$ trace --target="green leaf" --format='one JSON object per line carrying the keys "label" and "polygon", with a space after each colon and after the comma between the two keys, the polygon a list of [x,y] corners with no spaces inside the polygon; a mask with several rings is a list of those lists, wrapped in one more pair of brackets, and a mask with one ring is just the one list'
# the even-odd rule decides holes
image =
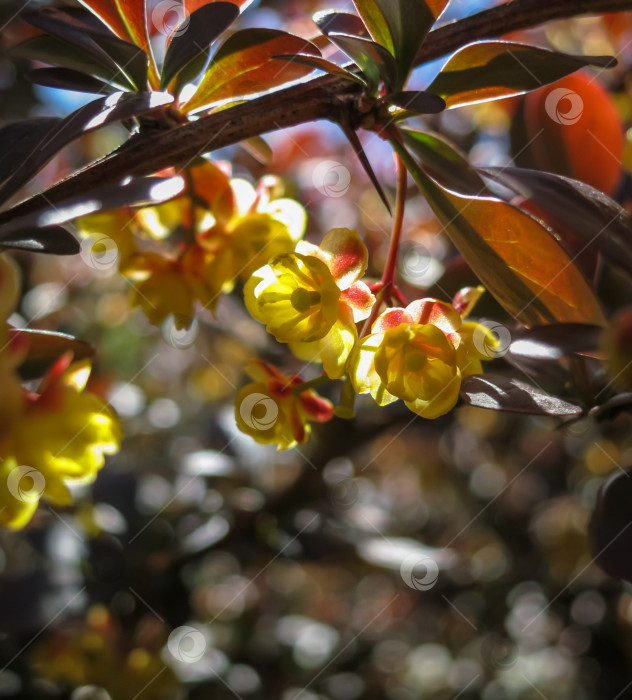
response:
{"label": "green leaf", "polygon": [[231,2],[215,2],[202,7],[191,14],[175,31],[167,49],[161,75],[161,89],[165,89],[176,75],[197,59],[201,57],[207,58],[210,45],[230,26],[239,15],[239,8]]}
{"label": "green leaf", "polygon": [[585,66],[610,67],[616,65],[616,59],[606,56],[576,56],[512,42],[494,40],[477,42],[465,46],[450,57],[438,75],[427,89],[440,95],[446,100],[448,108],[487,101],[523,93],[553,82]]}
{"label": "green leaf", "polygon": [[74,360],[91,359],[97,354],[92,346],[69,335],[63,333],[39,330],[25,329],[9,329],[10,336],[14,339],[20,339],[28,344],[27,356],[18,368],[18,372],[23,380],[27,381],[39,378],[46,374],[56,361],[65,353],[72,352]]}
{"label": "green leaf", "polygon": [[418,51],[430,29],[446,7],[448,0],[354,0],[355,5],[368,28],[374,40],[384,47],[395,57],[398,69],[398,80],[395,89],[403,88]]}
{"label": "green leaf", "polygon": [[272,60],[273,56],[291,53],[304,53],[320,55],[319,49],[309,41],[283,31],[274,29],[253,29],[238,30],[223,43],[213,57],[211,64],[205,73],[195,94],[183,107],[189,112],[226,99],[235,99],[259,92],[263,92],[303,77],[311,72],[312,68],[296,64],[286,64],[281,69],[279,62]]}
{"label": "green leaf", "polygon": [[604,325],[603,313],[595,296],[579,270],[551,233],[537,221],[518,209],[494,197],[480,197],[452,192],[433,180],[398,141],[392,140],[394,147],[451,239],[480,280],[506,310],[526,326],[543,325],[553,323],[588,323],[598,325]]}
{"label": "green leaf", "polygon": [[241,147],[260,163],[266,165],[272,160],[273,153],[271,148],[264,138],[257,136],[240,142]]}
{"label": "green leaf", "polygon": [[371,40],[332,32],[327,37],[354,61],[373,86],[377,85],[379,79],[383,80],[388,89],[394,89],[397,79],[397,66],[391,54],[384,48]]}
{"label": "green leaf", "polygon": [[484,181],[469,162],[465,154],[441,136],[430,132],[411,129],[401,129],[405,144],[415,153],[431,177],[447,188],[462,193],[473,195],[479,195],[489,192]]}

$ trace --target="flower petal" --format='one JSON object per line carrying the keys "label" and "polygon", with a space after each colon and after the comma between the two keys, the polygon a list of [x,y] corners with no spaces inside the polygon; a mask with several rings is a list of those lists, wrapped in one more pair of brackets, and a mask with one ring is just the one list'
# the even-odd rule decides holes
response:
{"label": "flower petal", "polygon": [[406,307],[406,311],[413,319],[413,323],[418,324],[431,324],[442,330],[450,339],[456,348],[460,341],[458,331],[461,326],[462,320],[460,315],[452,305],[446,302],[431,298],[425,298],[413,302]]}
{"label": "flower petal", "polygon": [[339,288],[346,289],[363,275],[368,265],[368,251],[358,232],[345,228],[335,228],[328,232],[321,243],[320,248],[323,253],[328,259],[329,268]]}
{"label": "flower petal", "polygon": [[354,322],[359,322],[365,320],[369,315],[375,303],[375,297],[365,283],[358,281],[353,284],[341,293],[340,300],[352,309]]}
{"label": "flower petal", "polygon": [[353,387],[357,393],[362,394],[370,393],[378,404],[382,406],[393,402],[398,399],[387,391],[375,369],[374,361],[376,352],[379,348],[384,338],[384,333],[376,333],[365,337],[354,349],[349,360],[349,373]]}

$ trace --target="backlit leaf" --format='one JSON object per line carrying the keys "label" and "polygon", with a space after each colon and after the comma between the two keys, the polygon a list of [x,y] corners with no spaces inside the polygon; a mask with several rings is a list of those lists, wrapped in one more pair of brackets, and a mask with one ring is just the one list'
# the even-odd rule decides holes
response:
{"label": "backlit leaf", "polygon": [[366,87],[366,82],[358,75],[338,65],[333,62],[319,56],[308,55],[304,54],[290,54],[288,55],[282,55],[274,56],[273,59],[288,62],[294,62],[311,67],[350,81],[355,82]]}
{"label": "backlit leaf", "polygon": [[630,237],[632,230],[632,215],[604,193],[580,181],[550,173],[527,169],[509,167],[505,168],[483,168],[482,172],[489,174],[507,187],[526,198],[545,214],[558,233],[562,226],[577,238],[582,249],[588,247],[599,251],[608,262],[632,275],[632,252],[630,248]]}
{"label": "backlit leaf", "polygon": [[275,55],[291,53],[303,53],[320,55],[319,51],[311,42],[283,31],[274,29],[245,29],[236,32],[224,42],[215,54],[210,66],[204,75],[196,92],[185,106],[188,112],[221,100],[234,99],[267,90],[308,75],[312,69],[298,64],[283,64],[272,59]]}
{"label": "backlit leaf", "polygon": [[557,80],[587,65],[603,67],[616,65],[616,59],[606,56],[575,56],[517,43],[493,40],[477,42],[465,46],[450,57],[438,75],[427,89],[444,97],[449,108],[520,94]]}
{"label": "backlit leaf", "polygon": [[402,88],[421,45],[431,27],[441,14],[447,5],[447,0],[353,0],[373,39],[383,46],[395,57],[398,68],[398,81],[397,88]]}
{"label": "backlit leaf", "polygon": [[178,73],[201,55],[208,56],[208,51],[211,43],[223,33],[239,15],[239,10],[237,6],[229,2],[214,2],[198,9],[185,19],[181,27],[176,30],[168,46],[161,74],[161,89],[165,88]]}
{"label": "backlit leaf", "polygon": [[435,182],[410,155],[400,143],[393,141],[393,145],[455,245],[484,285],[504,308],[526,326],[543,325],[557,322],[603,324],[604,320],[598,301],[577,267],[552,234],[536,220],[518,209],[494,197],[479,197],[455,193]]}

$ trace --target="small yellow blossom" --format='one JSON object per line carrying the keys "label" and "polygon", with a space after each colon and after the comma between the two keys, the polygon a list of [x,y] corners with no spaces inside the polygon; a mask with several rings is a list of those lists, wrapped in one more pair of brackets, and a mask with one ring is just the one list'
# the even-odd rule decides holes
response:
{"label": "small yellow blossom", "polygon": [[[380,406],[402,399],[410,410],[425,418],[436,418],[450,411],[457,402],[462,378],[482,371],[480,359],[491,359],[479,345],[481,338],[492,348],[496,337],[483,325],[472,322],[463,323],[461,315],[454,305],[428,298],[415,301],[405,308],[389,308],[374,323],[371,334],[365,337],[355,348],[350,360],[350,375],[353,386],[358,393],[370,393]],[[473,304],[458,304],[467,313]]]}
{"label": "small yellow blossom", "polygon": [[25,393],[20,411],[13,415],[9,423],[2,426],[0,437],[0,500],[3,507],[0,511],[0,523],[12,529],[20,529],[30,520],[42,496],[52,503],[66,505],[72,502],[69,485],[88,483],[95,479],[97,471],[104,465],[105,455],[118,451],[122,439],[120,422],[100,398],[84,390],[90,372],[89,363],[82,362],[71,365],[71,355],[65,355],[57,361],[45,379],[39,394]]}
{"label": "small yellow blossom", "polygon": [[[174,315],[176,327],[187,328],[193,320],[196,302],[213,311],[221,294],[230,293],[239,279],[246,280],[253,271],[278,255],[292,251],[305,232],[306,212],[295,200],[284,198],[273,199],[270,187],[260,183],[257,189],[243,179],[231,179],[226,167],[204,160],[200,165],[190,168],[187,174],[188,189],[185,195],[155,206],[87,216],[79,220],[80,234],[93,243],[96,268],[100,268],[98,247],[108,244],[117,251],[119,272],[133,283],[132,304],[141,308],[153,324],[160,324],[168,315]],[[172,175],[174,171],[170,170],[159,174]]]}
{"label": "small yellow blossom", "polygon": [[266,325],[266,329],[280,342],[291,343],[291,350],[302,359],[322,362],[326,374],[331,378],[342,377],[350,353],[358,337],[356,324],[368,317],[375,300],[367,285],[359,281],[367,268],[368,252],[357,231],[341,228],[331,230],[324,238],[319,248],[304,241],[298,244],[295,252],[279,256],[253,274],[244,287],[244,297],[247,308],[253,317]]}
{"label": "small yellow blossom", "polygon": [[276,368],[261,360],[250,360],[246,371],[254,381],[242,388],[236,399],[235,412],[236,421],[240,430],[262,444],[276,444],[279,449],[287,449],[308,440],[311,430],[310,421],[328,422],[333,416],[333,406],[329,401],[321,397],[312,389],[300,390],[304,382],[296,375],[283,375]]}

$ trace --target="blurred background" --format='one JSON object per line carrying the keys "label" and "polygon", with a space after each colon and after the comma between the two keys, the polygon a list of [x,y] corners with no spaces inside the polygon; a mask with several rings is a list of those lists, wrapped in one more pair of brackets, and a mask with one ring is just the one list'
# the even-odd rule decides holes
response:
{"label": "blurred background", "polygon": [[[157,329],[129,305],[129,286],[112,265],[93,266],[82,256],[66,259],[17,254],[24,275],[24,296],[15,325],[69,332],[95,345],[99,353],[91,389],[106,397],[124,421],[126,437],[121,453],[109,459],[94,485],[77,492],[77,506],[63,511],[43,503],[27,531],[0,534],[0,698],[91,700],[150,700],[218,698],[351,699],[613,700],[632,696],[632,594],[593,565],[586,530],[599,486],[632,463],[630,418],[599,424],[585,420],[562,426],[550,419],[496,413],[463,406],[437,421],[423,421],[398,403],[380,410],[367,396],[357,402],[357,419],[316,426],[310,443],[285,453],[259,445],[236,430],[232,400],[245,381],[244,364],[258,353],[295,372],[303,368],[246,314],[239,292],[221,299],[215,315],[201,312],[190,331],[177,331],[169,320]],[[301,202],[308,212],[308,238],[317,242],[334,225],[359,229],[371,251],[371,276],[379,277],[388,249],[389,217],[340,132],[332,125],[312,124],[266,136],[274,155],[263,165],[238,146],[212,155],[232,163],[233,175],[255,182],[265,175],[278,177],[278,191]],[[628,16],[563,21],[510,37],[571,52],[617,55],[617,69],[586,75],[625,132],[632,120],[629,67],[632,56],[632,24]],[[441,231],[428,206],[411,187],[400,272],[408,298],[435,295],[443,299],[475,280]],[[476,164],[499,165],[526,158],[519,124],[523,98],[449,111],[425,123],[459,145]],[[23,78],[29,62],[9,58],[8,50],[32,31],[14,17],[26,3],[3,0],[1,7],[0,118],[4,123],[35,115],[64,115],[93,97],[32,86]],[[114,149],[126,136],[121,126],[96,131],[63,151],[28,188],[34,192]],[[256,2],[241,19],[242,26],[280,26],[304,36],[316,35],[310,13],[331,6],[352,10],[351,3],[287,2]],[[581,149],[570,167],[615,175],[614,197],[627,202],[630,143],[626,137],[613,161]],[[380,180],[392,193],[395,169],[389,147],[370,133],[362,141]],[[632,290],[616,277],[601,282],[600,294],[611,311],[632,300]],[[499,306],[485,296],[476,314],[513,327]],[[453,0],[444,21],[481,9],[486,4]],[[414,87],[427,85],[442,61],[417,70]]]}

